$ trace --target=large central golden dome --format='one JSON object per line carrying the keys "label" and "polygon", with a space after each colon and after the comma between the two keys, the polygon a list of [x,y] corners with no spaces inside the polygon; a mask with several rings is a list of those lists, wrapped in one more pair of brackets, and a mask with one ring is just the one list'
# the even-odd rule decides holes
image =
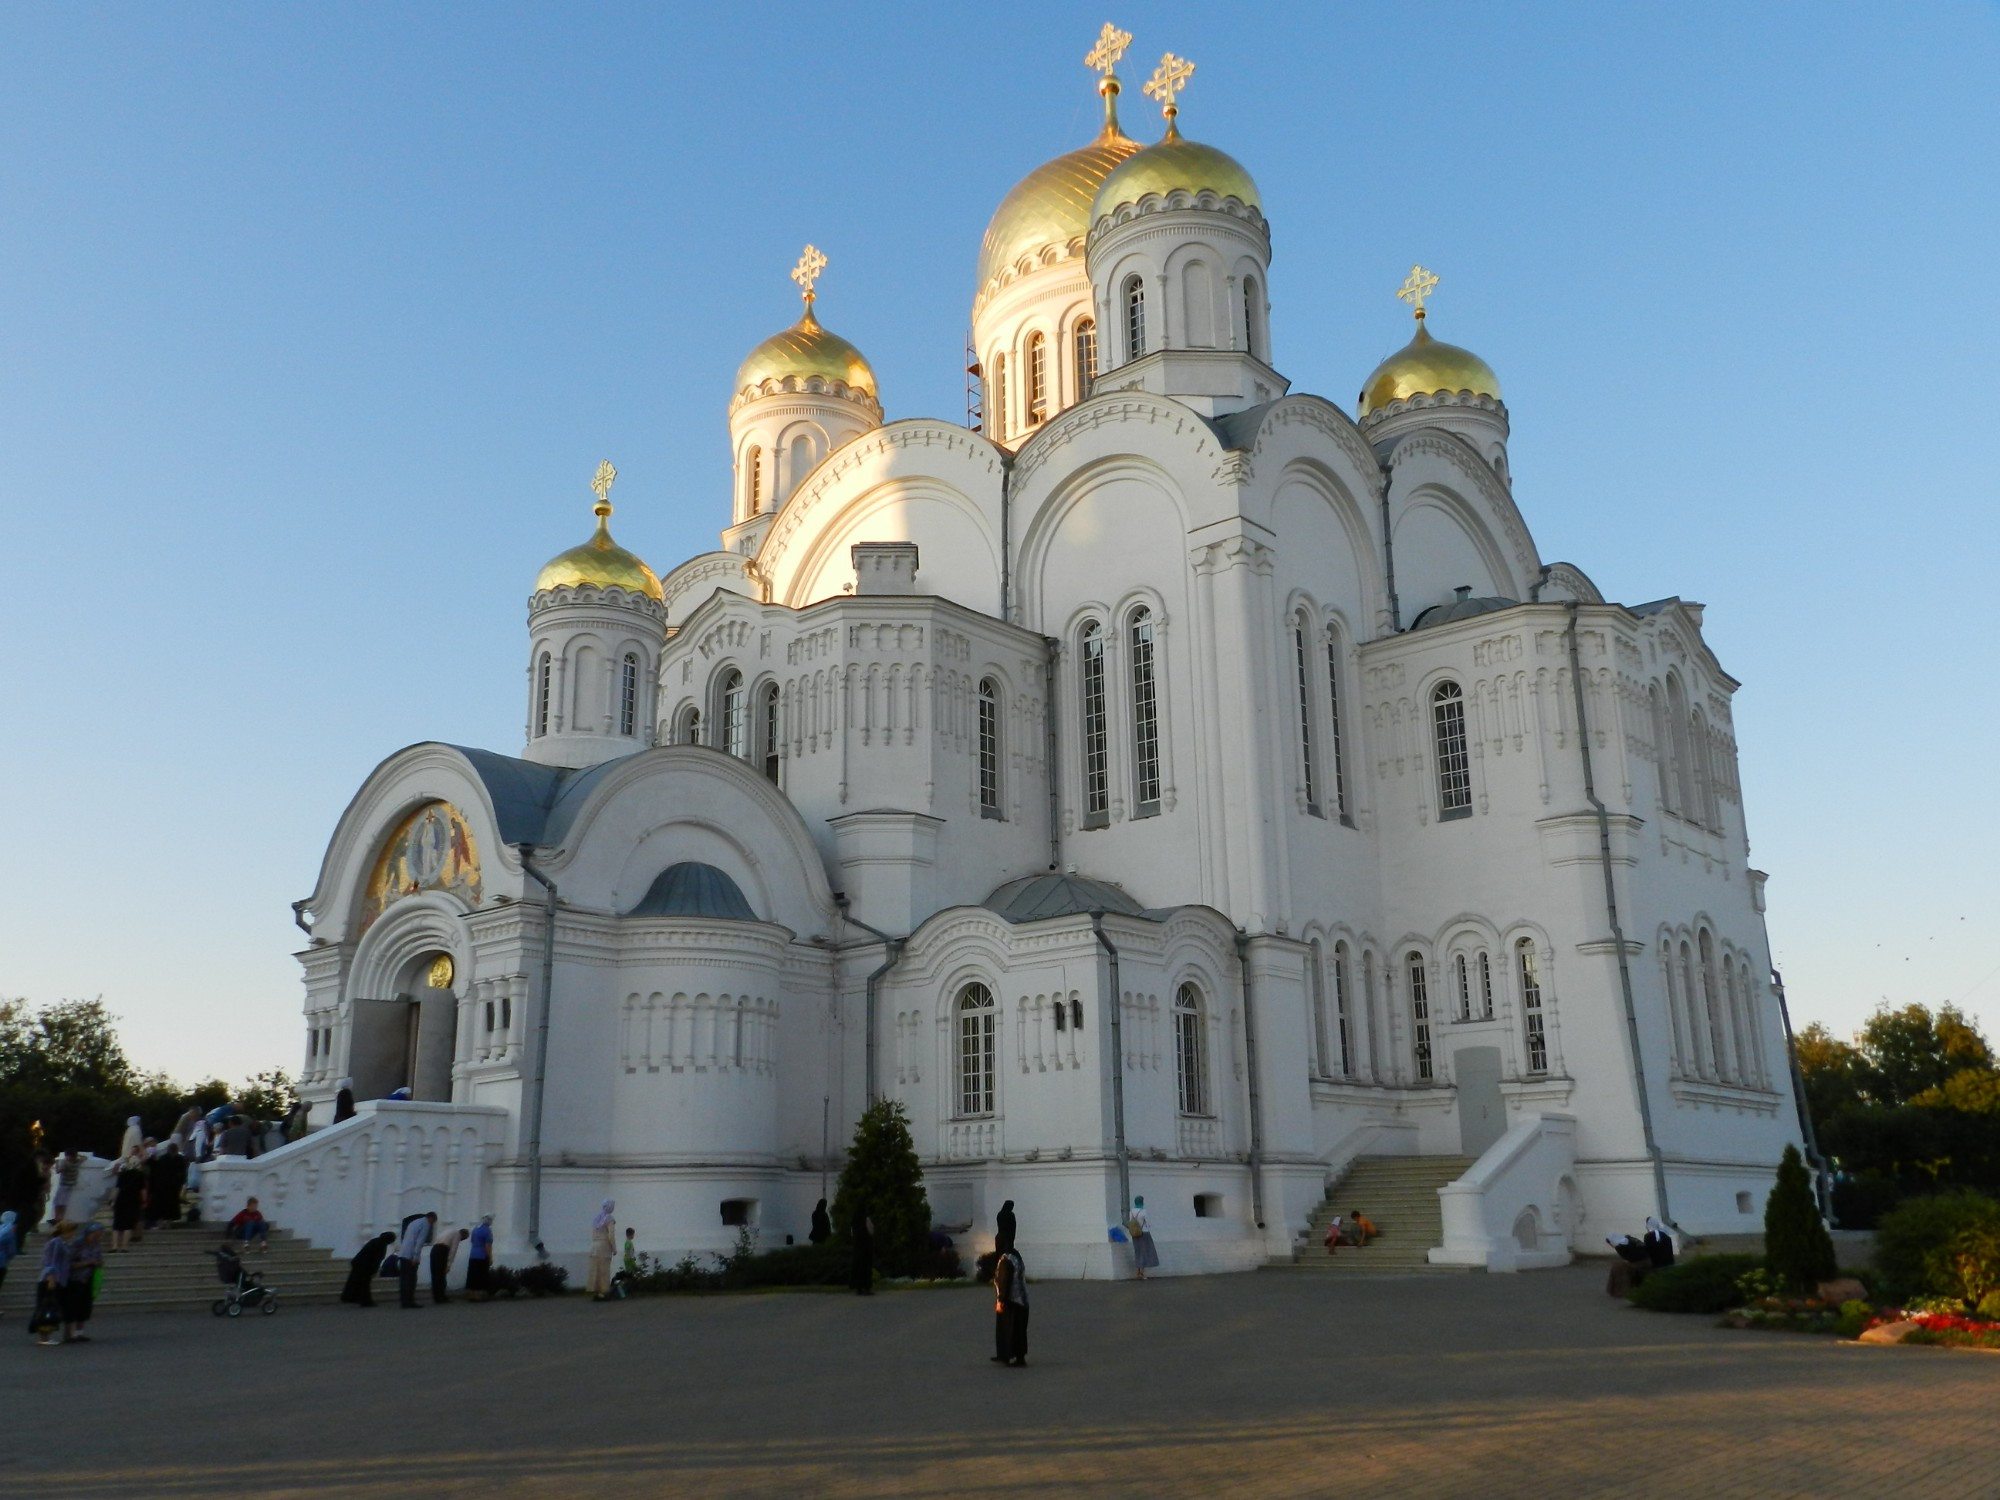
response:
{"label": "large central golden dome", "polygon": [[991,281],[1025,257],[1037,261],[1044,249],[1065,247],[1082,240],[1089,230],[1091,205],[1100,186],[1119,164],[1140,151],[1142,144],[1124,135],[1117,122],[1114,89],[1106,91],[1106,119],[1101,133],[1087,145],[1045,163],[1023,178],[1003,199],[988,225],[979,255],[976,286],[983,291]]}

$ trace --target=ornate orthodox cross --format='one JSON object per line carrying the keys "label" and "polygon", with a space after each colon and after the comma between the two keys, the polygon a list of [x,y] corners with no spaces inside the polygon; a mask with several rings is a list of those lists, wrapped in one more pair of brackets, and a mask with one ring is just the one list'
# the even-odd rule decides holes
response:
{"label": "ornate orthodox cross", "polygon": [[816,294],[814,289],[816,281],[828,264],[827,257],[813,245],[808,244],[795,268],[791,271],[790,276],[802,289],[804,302],[809,305],[815,300]]}
{"label": "ornate orthodox cross", "polygon": [[1143,89],[1144,94],[1160,103],[1164,118],[1171,124],[1177,114],[1176,95],[1185,88],[1187,81],[1195,71],[1195,64],[1168,51]]}
{"label": "ornate orthodox cross", "polygon": [[608,496],[618,473],[609,460],[602,460],[597,468],[591,486],[597,497],[598,506],[608,506]]}
{"label": "ornate orthodox cross", "polygon": [[1086,66],[1108,77],[1124,54],[1132,41],[1132,34],[1118,29],[1112,23],[1106,22],[1103,27],[1095,45],[1084,59]]}
{"label": "ornate orthodox cross", "polygon": [[1424,302],[1440,282],[1438,275],[1418,265],[1413,265],[1408,277],[1396,294],[1398,298],[1412,305],[1415,318],[1421,322],[1425,317]]}

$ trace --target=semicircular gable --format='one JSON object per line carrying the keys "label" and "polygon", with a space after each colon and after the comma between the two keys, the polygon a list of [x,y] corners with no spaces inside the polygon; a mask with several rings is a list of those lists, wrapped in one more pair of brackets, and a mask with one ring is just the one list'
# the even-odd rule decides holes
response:
{"label": "semicircular gable", "polygon": [[933,478],[913,476],[890,480],[850,497],[810,533],[799,535],[783,558],[774,559],[769,577],[775,601],[796,609],[839,595],[854,581],[850,548],[861,541],[912,541],[918,548],[916,592],[944,597],[971,609],[995,612],[1000,589],[999,526],[997,514],[962,492]]}
{"label": "semicircular gable", "polygon": [[[1427,429],[1399,442],[1393,452],[1392,526],[1399,525],[1402,498],[1430,488],[1451,493],[1473,523],[1483,548],[1490,548],[1502,565],[1493,582],[1510,597],[1524,600],[1542,565],[1533,538],[1509,491],[1471,445],[1453,433]],[[1398,557],[1398,584],[1401,593],[1402,559]]]}
{"label": "semicircular gable", "polygon": [[1169,470],[1151,457],[1120,450],[1063,473],[1060,485],[1022,515],[1016,577],[1016,600],[1020,619],[1046,630],[1060,623],[1081,600],[1122,593],[1142,583],[1171,589],[1166,608],[1177,611],[1183,602],[1178,582],[1187,574],[1187,535],[1194,525],[1189,498]]}
{"label": "semicircular gable", "polygon": [[748,559],[737,553],[721,550],[698,554],[674,569],[661,580],[668,624],[679,624],[686,614],[717,590],[726,590],[754,598],[761,592],[748,573]]}

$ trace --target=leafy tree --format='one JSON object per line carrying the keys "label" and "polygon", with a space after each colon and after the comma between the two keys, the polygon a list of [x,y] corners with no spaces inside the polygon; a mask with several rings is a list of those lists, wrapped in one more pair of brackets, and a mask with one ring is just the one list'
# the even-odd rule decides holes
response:
{"label": "leafy tree", "polygon": [[922,1172],[909,1130],[907,1115],[900,1102],[884,1099],[869,1106],[860,1119],[838,1182],[832,1213],[837,1233],[845,1238],[856,1211],[865,1211],[873,1219],[875,1263],[885,1275],[904,1276],[917,1274],[928,1241],[931,1213],[922,1182]]}
{"label": "leafy tree", "polygon": [[1823,1023],[1814,1022],[1796,1034],[1793,1051],[1800,1069],[1809,1110],[1815,1122],[1828,1121],[1844,1109],[1862,1103],[1861,1080],[1866,1064],[1858,1048],[1835,1037]]}
{"label": "leafy tree", "polygon": [[281,1068],[255,1074],[234,1092],[233,1101],[240,1112],[253,1119],[264,1120],[281,1119],[291,1108],[296,1096],[295,1081]]}
{"label": "leafy tree", "polygon": [[1950,1076],[1964,1068],[1990,1067],[1993,1060],[1989,1045],[1970,1020],[1954,1006],[1944,1005],[1934,1014],[1921,1003],[1895,1008],[1879,1007],[1864,1025],[1856,1040],[1863,1062],[1860,1083],[1865,1096],[1874,1103],[1892,1106],[1913,1102],[1922,1092],[1942,1086]]}
{"label": "leafy tree", "polygon": [[1765,1244],[1767,1268],[1786,1285],[1804,1290],[1836,1274],[1837,1267],[1833,1247],[1814,1196],[1810,1178],[1797,1147],[1786,1146],[1765,1211]]}
{"label": "leafy tree", "polygon": [[2000,1116],[2000,1070],[1988,1067],[1966,1067],[1952,1074],[1940,1085],[1926,1090],[1914,1098],[1913,1104],[1929,1109],[1950,1110],[1973,1115]]}
{"label": "leafy tree", "polygon": [[116,1035],[115,1020],[100,1000],[62,1000],[30,1014],[23,1000],[0,1001],[0,1083],[47,1088],[77,1088],[107,1092],[128,1090],[135,1081],[134,1071]]}

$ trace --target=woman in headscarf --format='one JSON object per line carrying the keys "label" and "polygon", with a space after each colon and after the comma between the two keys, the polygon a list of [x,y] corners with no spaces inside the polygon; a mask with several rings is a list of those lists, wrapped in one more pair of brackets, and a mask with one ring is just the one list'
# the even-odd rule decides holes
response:
{"label": "woman in headscarf", "polygon": [[1010,1246],[1017,1236],[1017,1223],[1014,1208],[1014,1200],[1010,1199],[1004,1201],[996,1217],[996,1252],[1000,1249],[1000,1241],[1004,1239]]}
{"label": "woman in headscarf", "polygon": [[821,1245],[831,1238],[832,1228],[826,1199],[822,1196],[811,1213],[811,1225],[808,1238],[812,1245]]}
{"label": "woman in headscarf", "polygon": [[112,1226],[114,1239],[111,1249],[114,1254],[126,1250],[141,1228],[149,1172],[142,1145],[125,1153],[117,1164]]}
{"label": "woman in headscarf", "polygon": [[493,1216],[489,1214],[481,1217],[478,1225],[472,1229],[468,1244],[468,1266],[465,1289],[469,1299],[487,1300],[490,1296],[490,1271],[492,1262]]}
{"label": "woman in headscarf", "polygon": [[179,1147],[178,1138],[172,1136],[156,1151],[149,1165],[146,1195],[145,1223],[149,1229],[177,1219],[179,1214],[180,1191],[186,1179],[186,1160]]}
{"label": "woman in headscarf", "polygon": [[128,1118],[117,1156],[121,1161],[139,1152],[143,1144],[143,1133],[140,1116],[133,1116]]}
{"label": "woman in headscarf", "polygon": [[35,1299],[28,1330],[37,1335],[39,1344],[45,1347],[64,1342],[67,1334],[64,1299],[71,1273],[76,1225],[64,1220],[56,1222],[47,1239],[39,1266]]}
{"label": "woman in headscarf", "polygon": [[99,1223],[91,1221],[83,1227],[72,1250],[69,1279],[63,1297],[65,1321],[70,1330],[67,1336],[70,1342],[86,1342],[91,1340],[81,1331],[91,1316],[104,1255],[103,1230]]}
{"label": "woman in headscarf", "polygon": [[994,1277],[996,1321],[996,1362],[1013,1367],[1026,1367],[1028,1302],[1024,1261],[1015,1246],[1012,1224],[997,1242]]}
{"label": "woman in headscarf", "polygon": [[198,1106],[190,1106],[175,1124],[169,1139],[178,1145],[178,1149],[184,1158],[192,1159],[194,1151],[195,1128],[202,1118],[202,1113]]}
{"label": "woman in headscarf", "polygon": [[337,1124],[354,1116],[356,1112],[353,1090],[353,1078],[344,1076],[339,1082],[336,1095],[333,1123]]}
{"label": "woman in headscarf", "polygon": [[1132,1242],[1138,1279],[1145,1279],[1147,1270],[1159,1266],[1159,1258],[1150,1230],[1150,1220],[1146,1210],[1143,1195],[1134,1198],[1127,1226]]}
{"label": "woman in headscarf", "polygon": [[606,1198],[592,1223],[590,1253],[587,1277],[587,1289],[595,1301],[605,1301],[609,1294],[611,1281],[611,1264],[615,1249],[615,1232],[614,1201]]}
{"label": "woman in headscarf", "polygon": [[394,1231],[385,1231],[366,1242],[351,1259],[349,1274],[340,1297],[341,1302],[366,1307],[375,1306],[372,1294],[372,1281],[380,1271],[381,1265],[396,1237]]}
{"label": "woman in headscarf", "polygon": [[865,1210],[857,1205],[850,1226],[851,1250],[850,1286],[858,1295],[873,1295],[873,1245],[872,1222]]}
{"label": "woman in headscarf", "polygon": [[1646,1222],[1646,1232],[1642,1243],[1651,1269],[1659,1269],[1672,1266],[1675,1260],[1674,1242],[1670,1234],[1657,1218],[1648,1215]]}

